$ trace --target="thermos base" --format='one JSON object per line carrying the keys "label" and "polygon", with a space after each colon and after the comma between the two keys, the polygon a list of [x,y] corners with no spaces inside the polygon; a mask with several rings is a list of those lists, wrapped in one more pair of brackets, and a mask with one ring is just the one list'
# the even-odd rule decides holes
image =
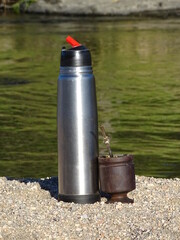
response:
{"label": "thermos base", "polygon": [[100,201],[100,194],[98,193],[94,194],[86,195],[65,195],[59,194],[58,197],[58,201],[71,202],[82,204],[92,204],[98,201]]}

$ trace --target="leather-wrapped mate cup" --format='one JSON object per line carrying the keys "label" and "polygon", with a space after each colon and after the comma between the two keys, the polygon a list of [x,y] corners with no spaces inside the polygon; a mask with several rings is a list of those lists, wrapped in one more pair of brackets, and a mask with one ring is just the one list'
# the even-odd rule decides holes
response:
{"label": "leather-wrapped mate cup", "polygon": [[109,157],[101,156],[98,158],[99,166],[100,187],[101,191],[110,194],[110,198],[107,203],[121,202],[124,203],[132,203],[135,201],[134,200],[127,197],[127,193],[135,189],[136,188],[135,181],[135,173],[133,160],[133,156],[131,155],[121,155],[119,156],[113,157]]}

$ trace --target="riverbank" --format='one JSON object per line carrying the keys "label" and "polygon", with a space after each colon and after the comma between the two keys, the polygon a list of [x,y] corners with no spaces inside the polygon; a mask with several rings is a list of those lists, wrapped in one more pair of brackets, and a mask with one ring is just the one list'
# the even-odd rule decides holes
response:
{"label": "riverbank", "polygon": [[164,16],[169,14],[172,15],[180,16],[180,3],[178,0],[172,1],[166,0],[162,1],[156,0],[143,0],[140,2],[137,0],[128,0],[124,1],[114,0],[111,1],[107,0],[101,0],[95,1],[97,0],[86,1],[78,0],[74,1],[70,0],[38,0],[34,3],[33,3],[28,7],[27,12],[34,13],[57,13],[62,14],[85,15],[119,15],[123,16],[130,15],[145,15]]}
{"label": "riverbank", "polygon": [[180,1],[177,0],[173,1],[166,0],[162,1],[156,0],[143,0],[139,2],[138,0],[128,0],[124,1],[114,0],[101,0],[95,1],[97,0],[86,1],[78,0],[74,1],[70,0],[23,0],[19,1],[15,0],[9,1],[0,1],[0,7],[5,10],[13,8],[17,12],[22,12],[42,14],[48,14],[71,15],[87,15],[110,16],[147,16],[166,17],[171,16],[180,17]]}
{"label": "riverbank", "polygon": [[0,239],[12,240],[17,239],[29,240],[34,239],[103,239],[158,239],[166,239],[172,240],[179,239],[180,225],[180,179],[160,179],[138,176],[136,176],[137,189],[132,192],[128,196],[134,198],[134,204],[127,205],[119,203],[111,204],[105,204],[106,199],[102,198],[100,203],[96,203],[92,205],[82,205],[70,203],[57,202],[57,177],[42,179],[27,179],[15,180],[2,177],[0,179]]}

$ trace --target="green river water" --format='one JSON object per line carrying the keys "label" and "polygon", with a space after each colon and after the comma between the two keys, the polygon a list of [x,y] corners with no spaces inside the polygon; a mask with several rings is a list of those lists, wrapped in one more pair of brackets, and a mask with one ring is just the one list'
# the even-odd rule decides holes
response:
{"label": "green river water", "polygon": [[[116,18],[73,18],[27,15],[29,16],[21,16],[8,15],[0,17],[0,175],[18,177],[41,177],[57,175],[57,133],[56,129],[57,87],[57,80],[59,72],[59,59],[61,47],[66,44],[65,39],[67,35],[71,35],[85,45],[91,50],[93,62],[93,68],[96,79],[98,106],[99,124],[103,123],[111,139],[113,153],[129,153],[134,154],[136,174],[159,177],[180,177],[180,19],[168,19],[164,20],[152,19],[139,19],[124,20]],[[102,143],[102,137],[99,137],[100,149],[100,154],[107,154],[106,149]]]}

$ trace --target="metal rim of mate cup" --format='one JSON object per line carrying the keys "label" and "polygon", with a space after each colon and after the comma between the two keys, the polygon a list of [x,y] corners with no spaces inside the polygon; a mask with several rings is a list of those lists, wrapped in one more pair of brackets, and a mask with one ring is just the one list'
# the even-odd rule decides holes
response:
{"label": "metal rim of mate cup", "polygon": [[132,203],[135,201],[132,199],[128,198],[127,193],[135,189],[136,188],[135,181],[135,173],[134,168],[133,157],[132,155],[124,154],[126,155],[122,155],[111,157],[101,156],[98,158],[99,166],[99,171],[100,185],[101,191],[109,194],[110,198],[106,203],[122,202],[123,203]]}

